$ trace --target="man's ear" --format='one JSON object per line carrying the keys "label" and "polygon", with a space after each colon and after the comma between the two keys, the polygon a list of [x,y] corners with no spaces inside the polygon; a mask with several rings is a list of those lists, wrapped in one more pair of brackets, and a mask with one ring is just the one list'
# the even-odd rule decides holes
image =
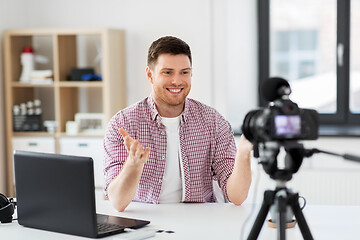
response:
{"label": "man's ear", "polygon": [[153,83],[153,74],[151,69],[148,65],[146,68],[146,74],[148,79],[151,83],[152,85]]}

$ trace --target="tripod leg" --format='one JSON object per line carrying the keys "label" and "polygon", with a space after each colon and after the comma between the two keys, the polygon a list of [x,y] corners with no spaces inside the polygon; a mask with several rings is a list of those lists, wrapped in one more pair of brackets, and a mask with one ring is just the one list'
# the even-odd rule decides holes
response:
{"label": "tripod leg", "polygon": [[307,224],[304,216],[298,202],[298,194],[292,194],[290,197],[290,203],[294,214],[297,221],[304,240],[313,240],[313,238],[309,228]]}
{"label": "tripod leg", "polygon": [[277,230],[278,240],[285,240],[286,218],[285,220],[286,208],[286,200],[283,196],[279,196],[276,201],[277,202],[278,214],[278,221]]}
{"label": "tripod leg", "polygon": [[268,215],[269,209],[274,199],[274,191],[272,191],[268,190],[270,191],[265,191],[264,195],[264,199],[259,212],[257,216],[254,224],[251,230],[247,239],[250,240],[255,240],[257,239],[267,215]]}

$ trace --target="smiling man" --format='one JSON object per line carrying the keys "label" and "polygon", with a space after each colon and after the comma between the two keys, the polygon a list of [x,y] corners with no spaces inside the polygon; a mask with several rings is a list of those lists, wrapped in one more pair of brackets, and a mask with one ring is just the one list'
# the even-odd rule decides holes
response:
{"label": "smiling man", "polygon": [[251,182],[250,159],[251,143],[241,136],[237,150],[230,124],[214,109],[193,99],[187,98],[191,88],[192,66],[192,60],[190,48],[184,41],[175,37],[167,36],[154,41],[149,49],[146,73],[148,79],[152,85],[152,92],[150,96],[139,102],[119,112],[110,120],[104,142],[105,158],[104,162],[105,186],[105,191],[113,206],[119,211],[124,211],[131,201],[138,201],[152,203],[198,202],[217,202],[213,187],[213,180],[217,181],[226,199],[234,204],[239,205],[246,199]]}

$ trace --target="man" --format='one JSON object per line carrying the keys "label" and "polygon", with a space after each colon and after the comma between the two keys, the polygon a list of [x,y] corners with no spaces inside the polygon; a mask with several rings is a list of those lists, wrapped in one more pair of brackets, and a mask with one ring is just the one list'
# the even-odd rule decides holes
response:
{"label": "man", "polygon": [[131,201],[137,201],[155,203],[186,202],[216,202],[212,181],[217,180],[227,200],[239,206],[246,198],[251,182],[250,159],[251,143],[242,136],[237,151],[230,124],[214,109],[187,97],[191,89],[192,63],[190,47],[183,41],[175,37],[167,36],[153,42],[149,49],[146,75],[152,86],[151,96],[119,112],[110,120],[104,142],[105,155],[104,166],[104,172],[106,180],[105,187],[106,194],[117,211],[124,211]]}

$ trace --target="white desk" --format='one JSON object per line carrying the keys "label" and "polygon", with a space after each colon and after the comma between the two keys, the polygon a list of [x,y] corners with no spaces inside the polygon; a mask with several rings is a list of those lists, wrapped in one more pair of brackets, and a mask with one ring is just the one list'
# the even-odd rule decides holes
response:
{"label": "white desk", "polygon": [[[148,228],[174,231],[174,233],[158,233],[152,239],[204,239],[208,240],[215,239],[240,239],[241,226],[251,210],[251,205],[235,206],[231,204],[162,204],[158,205],[138,203],[131,203],[124,213],[119,213],[114,210],[108,201],[97,201],[97,207],[98,213],[150,220],[152,222],[146,227]],[[313,236],[316,239],[336,240],[341,239],[360,239],[360,206],[308,206],[304,210],[304,214]],[[47,239],[88,239],[75,236],[27,228],[20,226],[15,220],[12,224],[0,224],[0,233],[1,239],[34,239],[38,240]],[[264,224],[260,234],[259,239],[277,239],[277,234],[276,229],[271,229]],[[295,228],[286,230],[286,237],[290,240],[303,239],[297,224]],[[247,226],[245,233],[245,240],[258,212],[258,207]],[[118,239],[121,234],[108,237],[103,239]]]}

